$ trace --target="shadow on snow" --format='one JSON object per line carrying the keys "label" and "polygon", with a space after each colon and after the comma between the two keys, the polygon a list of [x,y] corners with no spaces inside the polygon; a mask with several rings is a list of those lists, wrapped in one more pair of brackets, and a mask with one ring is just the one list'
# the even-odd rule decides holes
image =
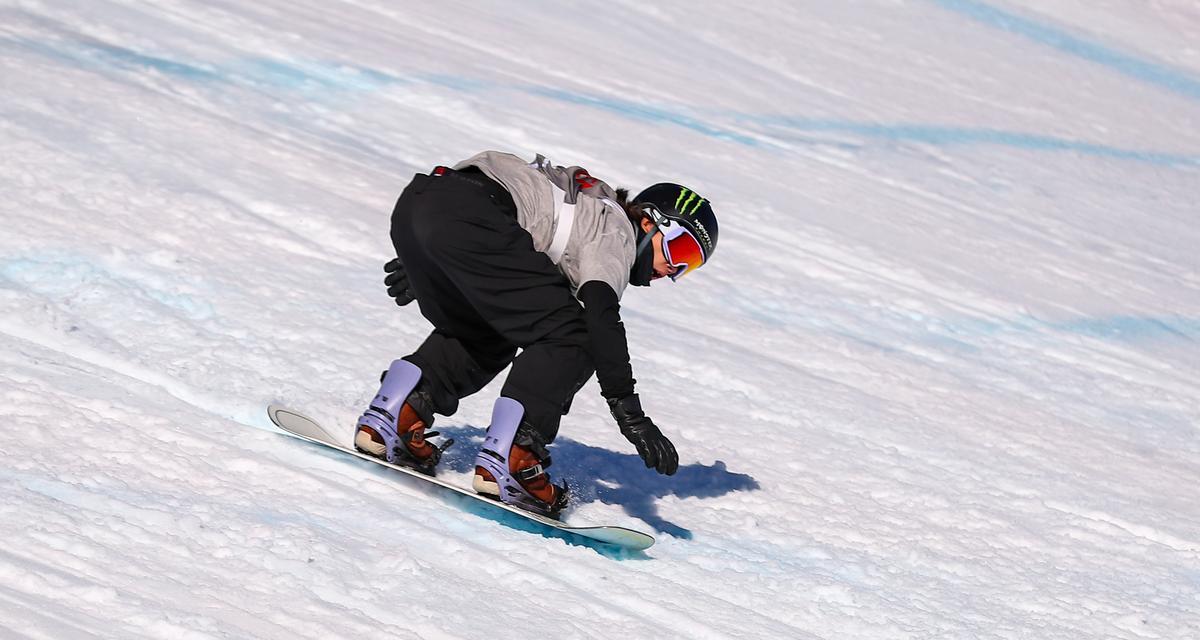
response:
{"label": "shadow on snow", "polygon": [[[552,477],[557,483],[566,478],[574,505],[596,502],[619,505],[631,516],[642,520],[659,532],[683,539],[692,539],[691,531],[662,517],[657,510],[656,499],[663,497],[696,498],[716,497],[735,491],[759,490],[759,483],[750,475],[729,471],[723,461],[717,461],[711,465],[697,464],[681,465],[676,474],[668,477],[646,468],[637,453],[622,453],[589,445],[560,435],[551,446],[553,460]],[[472,469],[475,456],[483,440],[484,428],[471,426],[439,425],[434,427],[445,436],[455,438],[456,444],[448,450],[441,464],[455,472],[466,473]]]}

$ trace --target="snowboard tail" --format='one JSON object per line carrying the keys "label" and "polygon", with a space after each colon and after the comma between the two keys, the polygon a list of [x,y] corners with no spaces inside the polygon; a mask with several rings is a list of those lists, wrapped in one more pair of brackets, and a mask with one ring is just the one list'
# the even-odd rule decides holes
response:
{"label": "snowboard tail", "polygon": [[509,512],[546,528],[629,550],[643,550],[653,546],[655,539],[648,534],[624,527],[603,525],[585,526],[574,526],[531,512],[520,509],[454,484],[403,466],[395,465],[342,444],[335,436],[310,417],[291,409],[277,405],[269,405],[268,415],[274,424],[293,437],[338,451],[394,470],[421,481],[437,485],[446,490],[454,492],[491,507]]}

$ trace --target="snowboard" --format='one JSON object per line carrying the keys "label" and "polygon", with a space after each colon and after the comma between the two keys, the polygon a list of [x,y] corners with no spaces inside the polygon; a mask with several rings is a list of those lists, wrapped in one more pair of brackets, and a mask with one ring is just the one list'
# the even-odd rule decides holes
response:
{"label": "snowboard", "polygon": [[310,443],[322,446],[383,466],[420,481],[429,483],[487,505],[491,508],[506,511],[545,528],[629,550],[646,550],[656,542],[651,535],[625,527],[600,525],[576,526],[505,504],[489,496],[480,495],[471,489],[461,487],[403,466],[395,465],[342,444],[315,420],[296,411],[282,406],[270,405],[267,411],[272,422],[287,434]]}

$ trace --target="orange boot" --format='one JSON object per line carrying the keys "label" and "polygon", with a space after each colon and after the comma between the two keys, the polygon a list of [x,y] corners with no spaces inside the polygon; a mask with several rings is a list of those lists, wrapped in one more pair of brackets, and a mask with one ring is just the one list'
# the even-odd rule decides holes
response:
{"label": "orange boot", "polygon": [[[529,449],[520,445],[513,445],[509,458],[509,470],[513,476],[528,493],[550,508],[562,501],[563,504],[553,511],[559,511],[565,505],[566,489],[551,483],[549,475],[544,469],[549,463],[542,461]],[[500,497],[499,485],[493,475],[484,467],[476,465],[473,487],[477,493]]]}
{"label": "orange boot", "polygon": [[[441,452],[452,444],[454,440],[448,440],[442,447],[436,447],[427,442],[425,438],[440,435],[435,431],[426,432],[427,425],[418,415],[411,405],[406,402],[403,406],[396,427],[398,441],[392,456],[387,456],[388,450],[384,436],[380,432],[387,428],[377,430],[364,420],[358,424],[354,442],[356,449],[373,456],[385,459],[392,463],[410,467],[432,476],[433,469],[440,460]],[[401,451],[399,444],[404,445]]]}
{"label": "orange boot", "polygon": [[396,360],[382,378],[380,389],[369,407],[358,420],[354,440],[355,448],[367,454],[384,459],[391,463],[409,467],[431,476],[440,459],[441,453],[452,444],[454,440],[448,440],[440,447],[433,446],[425,440],[439,433],[425,430],[433,421],[432,401],[428,393],[417,388],[422,375],[419,368],[405,360]]}
{"label": "orange boot", "polygon": [[555,518],[567,505],[567,487],[552,484],[547,469],[551,464],[551,458],[545,446],[522,421],[523,409],[518,401],[503,397],[497,400],[492,422],[483,446],[477,456],[473,488],[480,494],[496,497],[504,503]]}

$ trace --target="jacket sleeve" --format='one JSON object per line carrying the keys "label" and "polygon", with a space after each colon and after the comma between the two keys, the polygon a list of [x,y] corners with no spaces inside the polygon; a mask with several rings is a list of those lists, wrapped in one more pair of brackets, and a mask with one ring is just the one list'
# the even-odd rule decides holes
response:
{"label": "jacket sleeve", "polygon": [[593,280],[584,283],[579,289],[577,296],[584,306],[584,314],[589,335],[591,352],[596,368],[596,373],[602,394],[607,399],[619,399],[633,394],[635,381],[633,377],[625,331],[619,314],[620,307],[617,295],[610,285],[601,281]]}

